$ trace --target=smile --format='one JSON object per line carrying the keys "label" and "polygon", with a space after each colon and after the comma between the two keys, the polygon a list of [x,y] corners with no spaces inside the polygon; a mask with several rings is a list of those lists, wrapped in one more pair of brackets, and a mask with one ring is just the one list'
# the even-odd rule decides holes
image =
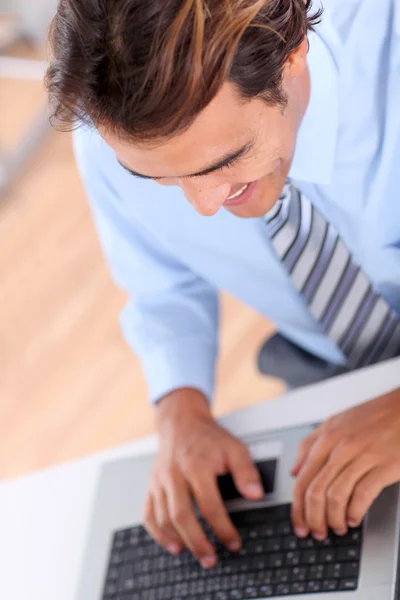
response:
{"label": "smile", "polygon": [[235,193],[228,197],[227,200],[231,200],[236,198],[242,195],[246,190],[247,189],[249,184],[245,184],[244,186]]}

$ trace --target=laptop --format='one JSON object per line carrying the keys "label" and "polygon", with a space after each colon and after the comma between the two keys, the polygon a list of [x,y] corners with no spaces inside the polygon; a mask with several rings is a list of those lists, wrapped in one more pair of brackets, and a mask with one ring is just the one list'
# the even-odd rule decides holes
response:
{"label": "laptop", "polygon": [[400,532],[399,485],[388,487],[375,502],[360,528],[353,529],[343,538],[331,533],[325,542],[318,542],[311,538],[301,539],[295,537],[290,520],[290,505],[294,482],[288,473],[296,458],[298,443],[313,430],[311,426],[252,436],[245,439],[263,480],[266,495],[262,501],[247,501],[241,498],[229,476],[220,478],[219,485],[232,519],[242,536],[243,548],[238,554],[232,554],[216,541],[210,529],[205,528],[211,540],[216,543],[219,564],[212,570],[203,570],[186,550],[179,556],[170,555],[151,540],[141,525],[146,491],[154,456],[125,459],[105,465],[99,479],[77,600],[241,600],[291,597],[314,600],[400,600],[400,588],[397,584],[399,571],[398,565]]}

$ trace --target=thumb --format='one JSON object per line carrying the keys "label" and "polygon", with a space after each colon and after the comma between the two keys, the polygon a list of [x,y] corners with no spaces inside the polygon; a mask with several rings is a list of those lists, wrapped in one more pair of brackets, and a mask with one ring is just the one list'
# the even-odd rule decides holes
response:
{"label": "thumb", "polygon": [[260,475],[252,459],[249,451],[245,445],[236,441],[230,449],[228,461],[229,469],[236,487],[242,496],[250,500],[255,500],[262,499],[265,494]]}

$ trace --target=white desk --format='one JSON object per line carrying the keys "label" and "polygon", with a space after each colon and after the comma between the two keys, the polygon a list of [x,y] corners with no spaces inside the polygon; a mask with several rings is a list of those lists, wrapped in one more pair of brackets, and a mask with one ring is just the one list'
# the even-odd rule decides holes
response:
{"label": "white desk", "polygon": [[[98,454],[77,462],[50,469],[19,480],[0,484],[0,598],[6,600],[73,600],[78,581],[97,477],[102,463],[117,458],[153,452],[156,448],[156,440],[152,438]],[[333,414],[377,396],[400,386],[400,359],[381,365],[291,393],[274,401],[240,411],[226,417],[221,422],[237,435],[321,421]]]}

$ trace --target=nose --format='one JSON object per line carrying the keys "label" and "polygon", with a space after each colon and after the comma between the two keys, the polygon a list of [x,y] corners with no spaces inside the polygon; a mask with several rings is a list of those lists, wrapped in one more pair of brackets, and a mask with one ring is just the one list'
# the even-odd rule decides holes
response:
{"label": "nose", "polygon": [[230,183],[222,183],[211,185],[210,184],[206,185],[199,181],[180,180],[179,184],[183,191],[187,199],[197,212],[204,216],[211,216],[217,213],[229,195],[231,187]]}

